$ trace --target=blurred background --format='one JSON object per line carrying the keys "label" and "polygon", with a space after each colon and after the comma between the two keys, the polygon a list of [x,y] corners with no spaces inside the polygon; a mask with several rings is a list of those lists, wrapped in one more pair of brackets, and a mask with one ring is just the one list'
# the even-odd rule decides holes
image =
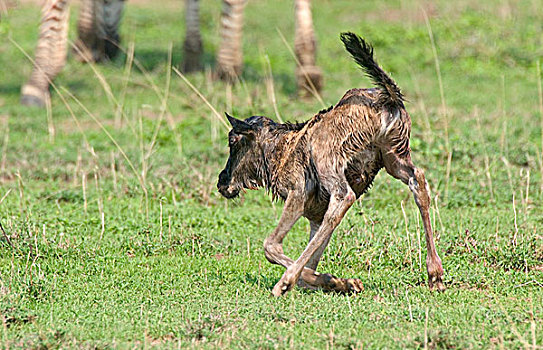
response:
{"label": "blurred background", "polygon": [[[121,29],[121,53],[114,60],[101,64],[82,64],[69,54],[67,64],[55,81],[50,108],[30,108],[19,105],[21,87],[30,75],[40,19],[40,3],[32,1],[0,1],[0,217],[4,230],[0,239],[0,314],[3,318],[2,341],[9,346],[35,347],[39,344],[83,347],[87,345],[254,347],[424,347],[512,347],[542,344],[543,222],[543,102],[541,60],[543,53],[543,5],[540,0],[427,1],[417,0],[381,1],[314,0],[312,10],[318,51],[316,64],[322,68],[324,83],[320,98],[298,98],[295,78],[293,1],[249,1],[246,7],[243,40],[243,71],[239,83],[232,85],[212,79],[219,39],[220,0],[199,2],[204,49],[204,71],[180,77],[169,68],[181,65],[184,34],[184,2],[136,0],[126,2]],[[341,31],[354,31],[374,45],[376,59],[404,91],[413,123],[411,141],[414,162],[426,171],[433,199],[432,220],[449,290],[443,295],[426,291],[425,248],[418,213],[408,188],[382,172],[370,192],[356,203],[334,235],[319,270],[362,279],[367,289],[357,298],[297,290],[279,301],[268,298],[269,290],[283,272],[263,259],[262,241],[275,226],[282,204],[272,203],[264,191],[250,191],[240,200],[228,202],[216,192],[217,175],[227,161],[227,129],[212,108],[241,118],[262,114],[281,121],[303,121],[336,102],[350,88],[371,86],[344,50],[338,37]],[[307,241],[308,224],[301,219],[284,243],[287,255],[296,257]],[[78,1],[71,8],[69,40],[75,42]]]}

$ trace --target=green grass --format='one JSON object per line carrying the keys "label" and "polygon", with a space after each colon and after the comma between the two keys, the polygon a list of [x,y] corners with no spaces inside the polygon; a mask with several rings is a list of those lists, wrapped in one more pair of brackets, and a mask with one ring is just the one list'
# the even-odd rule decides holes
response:
{"label": "green grass", "polygon": [[[227,159],[226,131],[208,108],[180,78],[173,76],[163,121],[160,116],[167,78],[169,46],[173,44],[173,65],[180,64],[183,32],[182,2],[166,1],[163,7],[128,2],[122,30],[124,48],[134,43],[136,58],[149,75],[135,67],[125,76],[125,56],[95,68],[105,77],[126,116],[120,118],[114,100],[108,96],[91,67],[70,59],[56,82],[74,112],[73,118],[57,93],[53,92],[51,122],[46,111],[18,106],[19,91],[32,66],[8,37],[32,55],[35,45],[39,8],[26,4],[9,10],[0,23],[0,218],[6,234],[0,233],[0,346],[4,348],[130,348],[134,347],[335,348],[484,348],[543,346],[543,196],[541,111],[539,105],[537,62],[543,55],[543,18],[538,1],[436,1],[333,1],[318,0],[313,5],[319,52],[318,62],[325,74],[324,102],[333,105],[348,88],[370,86],[343,49],[337,35],[344,30],[356,31],[374,44],[377,58],[405,91],[413,121],[412,144],[414,162],[425,170],[432,189],[432,217],[448,290],[440,294],[430,292],[426,285],[424,238],[418,212],[407,187],[381,172],[372,190],[354,205],[333,236],[319,269],[342,277],[359,277],[366,289],[355,297],[296,289],[277,300],[269,292],[284,270],[265,260],[261,244],[277,223],[282,204],[273,204],[263,191],[247,193],[243,199],[227,203],[215,190],[216,177]],[[252,1],[246,8],[243,85],[234,85],[230,99],[226,85],[209,79],[218,42],[218,2],[202,1],[202,19],[208,72],[187,76],[219,112],[226,110],[241,118],[256,114],[276,117],[266,87],[266,54],[271,64],[279,112],[284,120],[306,120],[322,107],[318,100],[302,101],[295,96],[294,61],[275,28],[279,28],[291,43],[294,27],[292,1]],[[284,242],[286,254],[295,258],[307,243],[308,224],[301,219]],[[431,43],[421,7],[428,13],[440,66],[445,101],[441,99]],[[74,94],[110,132],[119,147],[66,92]],[[70,39],[74,40],[76,15],[73,8]]]}

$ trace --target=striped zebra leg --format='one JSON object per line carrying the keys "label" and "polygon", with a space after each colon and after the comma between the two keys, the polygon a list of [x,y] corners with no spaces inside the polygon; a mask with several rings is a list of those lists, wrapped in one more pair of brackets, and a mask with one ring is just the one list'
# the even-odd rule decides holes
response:
{"label": "striped zebra leg", "polygon": [[217,57],[217,74],[220,79],[228,81],[235,81],[242,71],[242,41],[243,19],[244,8],[247,0],[223,0],[223,9],[221,15],[221,27],[220,25],[221,41],[219,51]]}
{"label": "striped zebra leg", "polygon": [[118,52],[118,46],[120,41],[120,37],[118,32],[124,6],[124,0],[82,0],[81,5],[78,23],[78,38],[74,52],[78,60],[85,62],[100,62],[114,57]]}
{"label": "striped zebra leg", "polygon": [[186,0],[186,35],[183,47],[184,54],[184,58],[182,66],[182,71],[187,72],[197,71],[201,69],[202,42],[200,30],[199,17],[199,0]]}
{"label": "striped zebra leg", "polygon": [[75,43],[75,48],[73,51],[75,58],[82,62],[95,61],[92,47],[95,47],[97,39],[94,27],[95,0],[80,0],[80,7],[77,25],[78,38]]}
{"label": "striped zebra leg", "polygon": [[295,0],[295,53],[300,64],[296,69],[296,78],[299,93],[303,95],[311,95],[311,92],[320,92],[323,82],[322,71],[316,64],[316,43],[312,20],[310,0]]}
{"label": "striped zebra leg", "polygon": [[25,85],[23,85],[21,93],[21,104],[26,105],[30,105],[44,107],[49,97],[49,84],[63,68],[66,62],[68,25],[69,13],[69,0],[47,0],[43,3],[39,37],[35,52],[34,67],[29,79]]}

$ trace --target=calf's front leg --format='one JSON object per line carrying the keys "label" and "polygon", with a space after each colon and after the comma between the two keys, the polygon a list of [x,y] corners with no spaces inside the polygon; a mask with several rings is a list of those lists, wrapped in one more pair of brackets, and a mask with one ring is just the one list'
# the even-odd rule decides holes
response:
{"label": "calf's front leg", "polygon": [[292,264],[293,260],[284,254],[282,243],[284,238],[296,222],[303,214],[303,196],[296,191],[291,191],[288,195],[278,224],[274,231],[264,240],[264,250],[267,260],[273,264],[275,264],[287,267]]}
{"label": "calf's front leg", "polygon": [[[288,269],[294,262],[294,261],[283,253],[282,241],[295,223],[303,215],[303,195],[295,191],[291,191],[288,196],[280,219],[276,228],[268,238],[264,242],[264,249],[267,260],[272,263],[280,265]],[[322,274],[315,271],[316,266],[329,239],[329,236],[316,252],[310,257],[312,261],[305,264],[309,267],[303,267],[299,284],[302,287],[312,289],[321,289],[329,291],[346,292],[359,292],[363,289],[361,281],[356,279],[345,279],[336,277],[330,274]],[[311,241],[318,230],[319,226],[312,225],[312,230]]]}
{"label": "calf's front leg", "polygon": [[[304,251],[298,259],[294,263],[290,264],[280,280],[273,288],[272,294],[277,297],[289,291],[296,283],[305,270],[310,270],[305,267],[313,256],[324,244],[328,242],[333,232],[347,211],[357,198],[351,188],[345,183],[344,187],[338,189],[331,195],[330,202],[322,223]],[[344,286],[341,284],[345,284],[350,280],[336,279],[338,281],[322,281],[328,286],[333,287],[334,290],[342,290]],[[317,278],[322,278],[322,274],[314,273]],[[361,291],[355,290],[362,287],[357,285],[353,287],[354,291]]]}

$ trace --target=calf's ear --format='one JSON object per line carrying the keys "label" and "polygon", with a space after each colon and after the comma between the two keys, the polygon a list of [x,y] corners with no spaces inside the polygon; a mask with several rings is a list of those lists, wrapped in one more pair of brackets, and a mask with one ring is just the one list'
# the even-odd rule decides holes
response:
{"label": "calf's ear", "polygon": [[225,111],[225,114],[229,122],[232,126],[232,127],[235,132],[243,134],[243,133],[247,133],[252,130],[252,128],[250,124],[246,123],[246,122],[235,118],[231,116],[227,113]]}

